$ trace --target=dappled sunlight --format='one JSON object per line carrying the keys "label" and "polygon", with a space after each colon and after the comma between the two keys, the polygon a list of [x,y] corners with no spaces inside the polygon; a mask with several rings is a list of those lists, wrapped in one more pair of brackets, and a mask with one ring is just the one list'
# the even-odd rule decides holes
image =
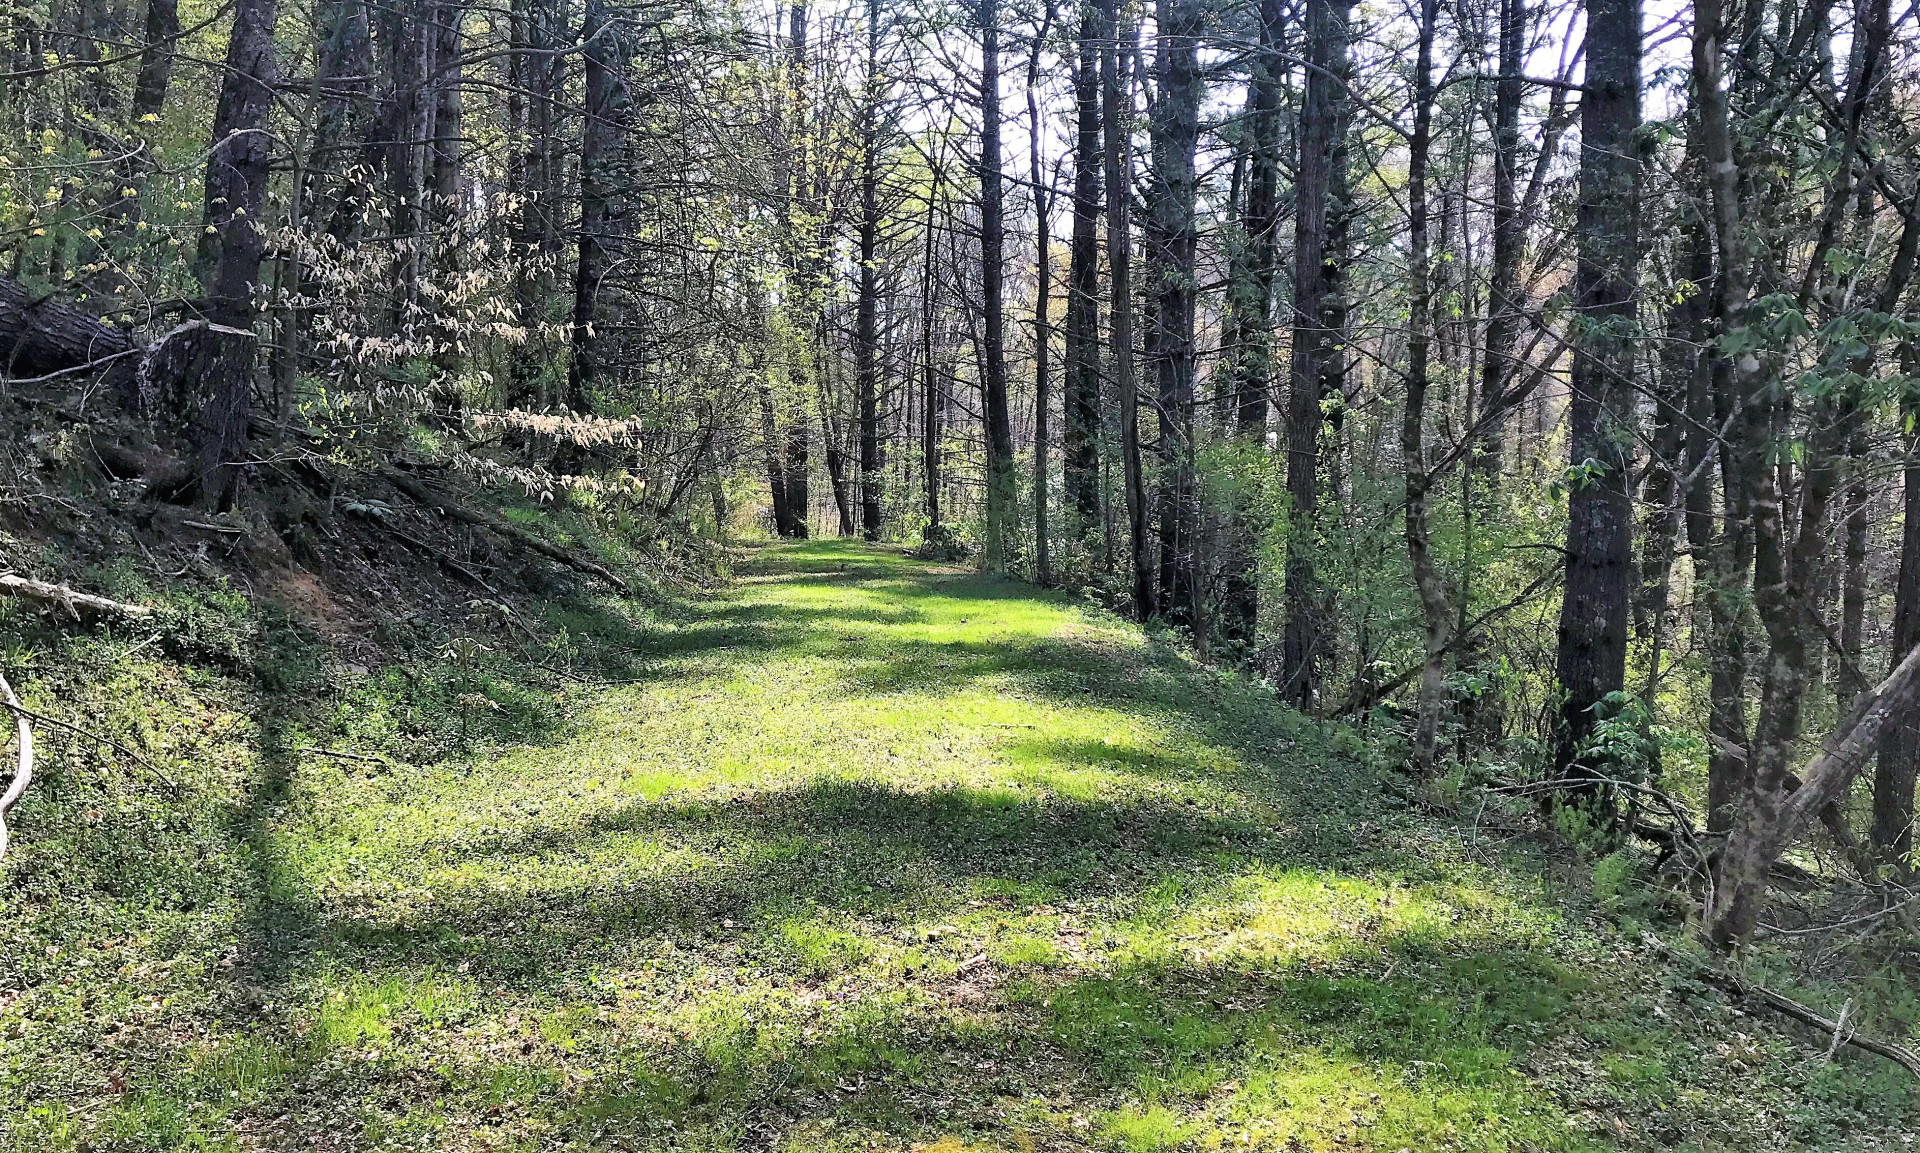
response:
{"label": "dappled sunlight", "polygon": [[[1588,937],[1529,869],[1465,857],[1457,840],[1382,799],[1378,781],[1250,682],[1209,672],[1131,627],[1064,599],[842,543],[766,549],[725,595],[599,636],[578,617],[581,666],[629,684],[502,688],[502,711],[549,700],[560,717],[504,721],[478,754],[428,763],[288,762],[248,815],[264,897],[247,914],[247,981],[211,1032],[151,1046],[109,1125],[162,1149],[249,1127],[283,1148],[322,1105],[344,1147],[874,1150],[1576,1149],[1599,1131],[1539,1070],[1588,1067],[1582,1035],[1605,1048],[1608,1092],[1715,1109],[1669,1086],[1661,1021],[1638,1011],[1618,972],[1571,948]],[[389,727],[392,704],[367,698],[359,723]],[[82,1132],[50,1113],[38,1133]]]}

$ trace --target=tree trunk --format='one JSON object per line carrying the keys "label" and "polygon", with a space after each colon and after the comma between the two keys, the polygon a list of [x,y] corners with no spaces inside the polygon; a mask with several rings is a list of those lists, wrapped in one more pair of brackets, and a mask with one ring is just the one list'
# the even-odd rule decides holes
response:
{"label": "tree trunk", "polygon": [[879,198],[879,110],[884,82],[880,59],[880,5],[878,0],[868,0],[866,14],[868,38],[867,89],[863,106],[858,244],[860,265],[856,325],[856,370],[859,416],[859,456],[862,530],[866,540],[875,541],[882,537],[882,466],[878,400],[878,336],[880,203]]}
{"label": "tree trunk", "polygon": [[[1574,782],[1591,778],[1597,767],[1584,762],[1583,745],[1595,722],[1594,706],[1624,686],[1629,604],[1632,519],[1626,446],[1630,436],[1630,382],[1634,369],[1634,293],[1638,254],[1639,151],[1641,26],[1638,0],[1590,0],[1586,34],[1586,86],[1581,99],[1582,137],[1574,298],[1583,320],[1572,371],[1569,441],[1571,475],[1565,573],[1555,674],[1563,697],[1556,734],[1556,764]],[[1575,784],[1575,789],[1597,803],[1602,797],[1598,786]]]}
{"label": "tree trunk", "polygon": [[1030,125],[1029,140],[1035,216],[1036,284],[1034,319],[1035,414],[1034,433],[1034,468],[1035,582],[1045,587],[1052,584],[1049,526],[1050,352],[1051,255],[1050,216],[1054,194],[1043,169],[1041,142],[1043,128],[1037,104],[1041,51],[1054,18],[1054,4],[1050,0],[1031,52],[1028,73],[1027,107]]}
{"label": "tree trunk", "polygon": [[[1915,868],[1913,839],[1916,782],[1920,782],[1920,712],[1909,712],[1897,720],[1880,750],[1874,779],[1872,837],[1881,856],[1909,875]],[[1895,598],[1892,644],[1895,654],[1920,646],[1920,432],[1911,431],[1920,423],[1920,398],[1910,390],[1902,408],[1907,424],[1903,478],[1904,521]],[[1903,369],[1910,373],[1920,370],[1911,349],[1903,349]]]}
{"label": "tree trunk", "polygon": [[0,277],[0,377],[33,377],[74,369],[129,352],[135,346],[125,332],[101,322],[85,311],[56,302],[51,296],[37,293],[15,280]]}
{"label": "tree trunk", "polygon": [[1073,74],[1076,111],[1076,145],[1074,155],[1073,216],[1065,325],[1064,479],[1067,501],[1074,514],[1072,534],[1084,542],[1100,521],[1100,492],[1101,378],[1098,307],[1099,277],[1098,219],[1103,195],[1099,57],[1100,22],[1094,0],[1081,0],[1077,63]]}
{"label": "tree trunk", "polygon": [[[1279,169],[1281,138],[1281,85],[1286,72],[1285,7],[1281,0],[1261,0],[1259,45],[1251,65],[1248,126],[1250,163],[1243,220],[1246,284],[1239,286],[1234,307],[1238,345],[1235,361],[1235,431],[1250,451],[1265,455],[1271,392],[1275,373],[1273,339],[1275,283],[1278,275],[1280,222]],[[1243,498],[1236,501],[1225,528],[1223,588],[1219,630],[1225,639],[1238,645],[1251,645],[1257,633],[1259,598],[1257,511]]]}
{"label": "tree trunk", "polygon": [[1159,512],[1160,526],[1159,608],[1171,623],[1194,626],[1199,618],[1194,601],[1194,553],[1197,516],[1192,441],[1195,364],[1194,330],[1197,241],[1195,156],[1203,85],[1199,71],[1197,45],[1203,26],[1203,10],[1195,0],[1158,0],[1156,50],[1157,92],[1150,109],[1153,162],[1147,238],[1152,304],[1147,332],[1147,358],[1156,376],[1160,442]]}
{"label": "tree trunk", "polygon": [[940,455],[940,425],[943,406],[934,354],[935,311],[936,305],[934,271],[936,243],[935,214],[940,183],[936,179],[928,193],[927,212],[924,224],[925,241],[923,254],[921,355],[923,372],[922,425],[922,463],[926,525],[923,530],[924,539],[931,543],[942,536],[940,490],[941,478]]}
{"label": "tree trunk", "polygon": [[633,102],[623,73],[625,37],[618,22],[611,18],[604,0],[587,0],[582,36],[586,102],[580,160],[581,216],[572,321],[573,353],[569,369],[568,406],[576,412],[591,412],[601,372],[601,339],[595,326],[602,294],[624,246],[624,203],[630,181],[625,155]]}
{"label": "tree trunk", "polygon": [[1286,618],[1282,647],[1280,698],[1302,709],[1311,709],[1317,685],[1317,663],[1322,658],[1319,615],[1320,592],[1314,570],[1318,520],[1318,474],[1324,376],[1339,336],[1325,328],[1329,310],[1329,205],[1338,178],[1334,172],[1342,154],[1344,79],[1347,70],[1350,0],[1307,0],[1308,73],[1299,130],[1300,153],[1295,184],[1295,273],[1287,432],[1287,481],[1290,520],[1285,577]]}
{"label": "tree trunk", "polygon": [[1004,221],[1001,164],[998,20],[998,0],[980,0],[978,13],[981,35],[982,67],[980,95],[981,143],[978,173],[981,201],[981,229],[983,356],[983,412],[986,447],[986,514],[984,564],[989,572],[1006,572],[1015,529],[1017,495],[1004,340]]}
{"label": "tree trunk", "polygon": [[776,534],[782,537],[793,537],[793,518],[786,489],[786,467],[783,457],[784,446],[778,432],[771,388],[763,378],[757,387],[763,448]]}
{"label": "tree trunk", "polygon": [[1498,70],[1494,88],[1492,206],[1493,229],[1481,395],[1484,411],[1480,416],[1474,465],[1490,485],[1499,483],[1505,439],[1505,415],[1502,399],[1517,368],[1514,357],[1521,301],[1517,293],[1524,224],[1517,195],[1523,70],[1528,16],[1526,0],[1500,0]]}
{"label": "tree trunk", "polygon": [[[267,123],[278,73],[274,54],[275,0],[238,0],[206,164],[204,226],[195,266],[206,295],[206,315],[213,325],[250,335],[255,313],[255,295],[265,251],[266,201],[270,171],[270,141]],[[220,338],[218,355],[210,359],[196,424],[205,433],[195,438],[198,494],[201,500],[225,507],[236,497],[250,424],[255,342]]]}
{"label": "tree trunk", "polygon": [[1418,691],[1412,761],[1415,771],[1423,777],[1431,774],[1435,761],[1445,670],[1445,655],[1452,639],[1454,615],[1450,591],[1432,552],[1426,500],[1431,486],[1424,454],[1424,421],[1429,378],[1432,285],[1427,184],[1433,102],[1432,51],[1439,0],[1422,0],[1418,29],[1413,130],[1409,146],[1408,185],[1411,298],[1408,338],[1408,373],[1401,439],[1405,471],[1405,541],[1424,620],[1424,656]]}
{"label": "tree trunk", "polygon": [[461,60],[463,7],[459,2],[440,2],[432,8],[433,95],[433,132],[430,145],[430,177],[435,221],[444,231],[458,217],[462,124],[461,89],[463,80]]}
{"label": "tree trunk", "polygon": [[1119,415],[1124,488],[1130,533],[1129,555],[1134,613],[1144,621],[1153,611],[1152,571],[1149,562],[1147,512],[1138,423],[1138,385],[1135,371],[1131,269],[1130,203],[1132,178],[1129,134],[1132,111],[1130,72],[1133,47],[1121,48],[1118,0],[1101,0],[1103,128],[1106,146],[1104,159],[1111,302],[1110,338]]}

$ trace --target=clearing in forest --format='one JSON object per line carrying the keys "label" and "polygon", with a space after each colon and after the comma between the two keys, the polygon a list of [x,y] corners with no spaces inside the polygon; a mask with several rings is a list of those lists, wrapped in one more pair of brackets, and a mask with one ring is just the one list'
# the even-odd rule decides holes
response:
{"label": "clearing in forest", "polygon": [[[77,1101],[120,1051],[146,1054],[96,1106],[60,1107],[43,1078],[13,1130],[19,1148],[977,1150],[1755,1148],[1894,1134],[1911,1099],[1893,1071],[1856,1057],[1834,1061],[1670,969],[1628,914],[1539,857],[1414,813],[1388,776],[1279,707],[1258,684],[1197,666],[1161,640],[1072,598],[848,543],[757,548],[728,589],[645,624],[574,617],[581,646],[619,655],[625,683],[474,691],[480,712],[569,701],[566,720],[525,726],[518,742],[425,766],[309,757],[286,768],[240,817],[255,889],[194,920],[217,961],[80,970],[72,998],[131,1021],[82,1057],[29,1044],[8,1062],[16,1086],[34,1061],[58,1069],[51,1091]],[[381,697],[359,694],[354,732],[378,733]],[[121,909],[123,928],[158,914]]]}

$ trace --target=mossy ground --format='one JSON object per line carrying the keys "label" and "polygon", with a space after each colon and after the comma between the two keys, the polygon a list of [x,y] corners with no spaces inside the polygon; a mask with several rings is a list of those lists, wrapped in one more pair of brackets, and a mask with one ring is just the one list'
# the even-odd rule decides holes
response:
{"label": "mossy ground", "polygon": [[49,736],[49,778],[21,809],[0,922],[1,1149],[87,1149],[1459,1150],[1841,1146],[1903,1148],[1920,1101],[1887,1067],[1823,1053],[1689,980],[1540,858],[1414,814],[1376,772],[1338,753],[1254,683],[1199,667],[1150,635],[1063,596],[844,543],[759,548],[727,591],[685,602],[548,605],[542,630],[562,639],[537,669],[513,654],[511,632],[411,637],[414,656],[376,671],[343,667],[291,625],[266,623],[223,659],[215,625],[159,645],[105,632],[67,638],[4,622],[35,669],[32,701],[141,740],[177,777],[167,784],[87,743]]}

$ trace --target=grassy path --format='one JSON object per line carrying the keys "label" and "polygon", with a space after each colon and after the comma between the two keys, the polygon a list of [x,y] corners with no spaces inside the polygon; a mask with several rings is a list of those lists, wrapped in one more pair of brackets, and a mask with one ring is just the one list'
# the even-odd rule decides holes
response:
{"label": "grassy path", "polygon": [[[518,744],[420,769],[320,761],[290,775],[246,816],[261,894],[234,914],[233,984],[95,1111],[50,1109],[17,1148],[942,1150],[1741,1148],[1829,1135],[1835,1108],[1861,1133],[1892,1123],[1858,1103],[1894,1101],[1883,1072],[1848,1062],[1831,1066],[1664,974],[1630,936],[1575,910],[1537,861],[1479,853],[1386,799],[1381,783],[1242,681],[1201,670],[1117,620],[1034,590],[842,543],[762,549],[727,592],[629,639],[630,684],[541,691],[579,706],[569,723],[531,724]],[[477,708],[540,715],[543,696],[478,693]],[[1822,1113],[1802,1093],[1812,1077],[1841,1105]]]}

